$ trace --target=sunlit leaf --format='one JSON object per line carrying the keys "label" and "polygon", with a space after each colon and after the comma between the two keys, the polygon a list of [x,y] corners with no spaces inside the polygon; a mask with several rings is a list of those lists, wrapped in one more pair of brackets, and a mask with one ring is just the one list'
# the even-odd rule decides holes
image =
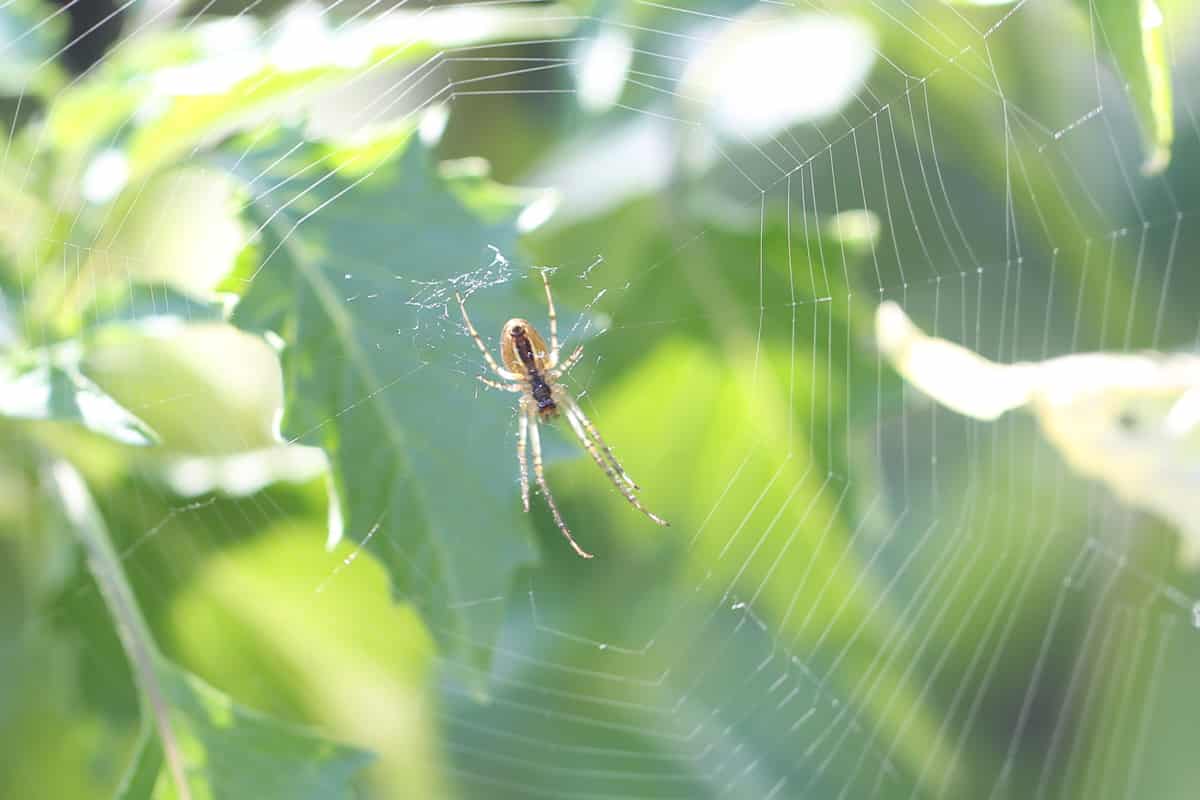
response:
{"label": "sunlit leaf", "polygon": [[73,422],[124,444],[146,445],[155,441],[156,437],[149,427],[94,383],[80,371],[77,358],[71,356],[68,349],[54,353],[44,352],[15,360],[11,358],[0,361],[0,415],[18,419]]}
{"label": "sunlit leaf", "polygon": [[133,325],[108,325],[89,329],[83,370],[107,392],[140,416],[158,435],[161,447],[176,453],[199,455],[221,455],[259,450],[275,445],[274,424],[282,400],[277,360],[271,347],[260,339],[219,322],[196,322],[182,326],[176,318]]}
{"label": "sunlit leaf", "polygon": [[616,26],[603,26],[592,36],[584,39],[578,48],[579,56],[574,72],[578,86],[577,95],[580,106],[587,111],[595,113],[607,111],[615,105],[624,87],[633,56],[633,40],[628,31]]}
{"label": "sunlit leaf", "polygon": [[[188,31],[148,37],[106,66],[96,76],[63,94],[50,109],[52,140],[74,149],[86,149],[117,134],[118,143],[108,160],[121,159],[120,181],[134,181],[202,146],[266,116],[312,105],[335,88],[343,90],[359,77],[431,56],[445,49],[513,38],[560,35],[571,21],[557,6],[496,7],[472,6],[416,11],[397,9],[368,21],[338,25],[313,7],[298,6],[272,25],[261,27],[246,16],[196,25]],[[389,108],[377,106],[359,109],[357,117],[342,121],[345,130],[356,130],[377,120]],[[138,110],[136,125],[123,125]]]}
{"label": "sunlit leaf", "polygon": [[840,109],[861,89],[875,59],[873,38],[868,28],[850,17],[824,13],[801,15],[757,6],[718,31],[690,61],[678,88],[683,102],[718,132],[736,141],[764,141],[795,125],[819,121]]}
{"label": "sunlit leaf", "polygon": [[219,21],[196,26],[188,30],[171,30],[131,39],[105,56],[85,79],[64,88],[47,107],[44,142],[62,153],[81,154],[111,139],[114,132],[132,116],[153,90],[154,76],[162,70],[228,54],[252,41],[256,28],[247,19]]}
{"label": "sunlit leaf", "polygon": [[[638,116],[619,124],[581,135],[544,158],[533,177],[535,184],[556,187],[561,201],[552,222],[556,227],[603,214],[637,197],[650,195],[665,188],[674,174],[675,144],[673,124],[651,116]],[[623,164],[638,163],[638,169],[623,169]]]}
{"label": "sunlit leaf", "polygon": [[[281,137],[268,146],[236,152],[229,162],[255,199],[246,206],[249,222],[262,231],[249,272],[229,285],[244,295],[232,314],[234,323],[250,331],[272,331],[283,339],[285,402],[283,434],[288,440],[322,447],[328,453],[347,538],[366,543],[389,570],[397,594],[417,606],[444,649],[479,666],[486,666],[515,568],[533,559],[526,520],[515,492],[509,398],[481,397],[471,376],[480,358],[447,309],[455,290],[467,291],[513,272],[497,253],[516,259],[516,220],[520,207],[512,193],[470,172],[451,178],[439,177],[426,150],[414,140],[400,160],[382,161],[364,174],[329,172],[330,162],[349,170],[362,166],[342,157],[326,161],[330,149]],[[498,329],[500,318],[519,304],[512,284],[480,294],[472,306],[482,330]]]}
{"label": "sunlit leaf", "polygon": [[164,466],[164,478],[177,493],[185,497],[195,497],[215,492],[234,497],[249,496],[279,481],[301,483],[323,474],[327,468],[326,456],[319,449],[292,445],[276,446],[225,455],[182,456],[168,460]]}
{"label": "sunlit leaf", "polygon": [[356,543],[344,542],[331,554],[323,546],[323,518],[312,514],[303,518],[273,520],[261,534],[221,551],[221,558],[209,559],[171,603],[172,647],[187,663],[249,703],[279,716],[321,719],[331,735],[348,738],[378,754],[364,776],[372,797],[448,798],[438,754],[437,705],[432,690],[438,676],[435,646],[414,608],[392,602],[384,567],[369,557],[358,557]]}
{"label": "sunlit leaf", "polygon": [[840,212],[826,222],[825,232],[831,240],[845,246],[853,251],[865,252],[875,247],[881,232],[881,223],[877,215],[866,209],[853,209]]}
{"label": "sunlit leaf", "polygon": [[960,413],[989,421],[1009,410],[1026,407],[1036,416],[1045,435],[1072,467],[1087,477],[1102,480],[1129,504],[1155,511],[1180,531],[1179,561],[1192,568],[1200,567],[1200,358],[1190,355],[1103,353],[1075,354],[1033,363],[998,364],[954,343],[925,335],[894,302],[886,302],[876,311],[878,346],[905,378],[935,400]]}

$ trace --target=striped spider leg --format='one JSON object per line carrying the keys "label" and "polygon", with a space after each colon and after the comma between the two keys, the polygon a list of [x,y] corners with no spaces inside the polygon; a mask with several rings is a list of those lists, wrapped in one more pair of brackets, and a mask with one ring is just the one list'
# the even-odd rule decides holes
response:
{"label": "striped spider leg", "polygon": [[523,510],[529,511],[529,474],[527,448],[532,452],[534,478],[551,512],[557,526],[577,554],[585,559],[594,557],[576,542],[562,516],[545,479],[539,426],[563,415],[579,441],[628,502],[656,523],[666,527],[669,523],[646,508],[634,493],[641,489],[628,475],[594,425],[559,380],[582,358],[583,347],[579,346],[560,362],[560,344],[558,340],[557,316],[546,272],[541,271],[547,301],[550,338],[549,347],[536,329],[524,318],[509,319],[502,328],[500,343],[501,359],[498,363],[471,322],[461,295],[455,294],[467,329],[490,369],[500,380],[481,375],[476,377],[487,386],[521,395],[518,405],[518,438],[517,447]]}

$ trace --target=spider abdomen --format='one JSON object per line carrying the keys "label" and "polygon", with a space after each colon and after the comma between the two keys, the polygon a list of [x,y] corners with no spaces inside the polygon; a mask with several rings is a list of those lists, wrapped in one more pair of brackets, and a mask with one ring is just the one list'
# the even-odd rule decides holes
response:
{"label": "spider abdomen", "polygon": [[529,375],[530,385],[530,391],[537,405],[537,409],[540,419],[547,420],[556,417],[558,413],[558,407],[554,400],[551,388],[542,376],[537,371],[531,371]]}

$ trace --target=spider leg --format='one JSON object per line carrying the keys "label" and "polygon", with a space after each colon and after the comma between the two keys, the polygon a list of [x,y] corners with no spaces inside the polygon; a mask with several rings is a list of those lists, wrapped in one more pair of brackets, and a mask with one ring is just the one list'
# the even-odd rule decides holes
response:
{"label": "spider leg", "polygon": [[477,375],[477,380],[492,388],[515,393],[523,391],[524,387],[518,383],[504,383],[490,379],[482,375]]}
{"label": "spider leg", "polygon": [[554,379],[558,379],[579,361],[583,354],[583,345],[579,345],[561,364],[551,369],[551,375]]}
{"label": "spider leg", "polygon": [[550,509],[558,527],[571,546],[580,557],[591,559],[592,555],[581,548],[573,537],[564,521],[551,493],[544,476],[539,428],[539,423],[532,410],[526,404],[525,417],[531,440],[535,478]]}
{"label": "spider leg", "polygon": [[517,380],[519,376],[506,369],[502,368],[495,360],[471,321],[467,312],[464,299],[457,291],[455,297],[459,305],[465,325],[478,348],[483,355],[488,365],[496,375],[507,380]]}
{"label": "spider leg", "polygon": [[586,415],[576,401],[563,390],[559,398],[566,407],[569,416],[575,416],[599,447],[617,475],[632,489],[640,491],[641,487],[628,475],[603,438],[596,427]]}
{"label": "spider leg", "polygon": [[565,415],[578,438],[582,442],[597,465],[601,467],[614,485],[628,501],[632,505],[656,523],[664,527],[670,525],[667,521],[659,517],[643,506],[626,482],[632,483],[623,472],[619,475],[601,455],[593,441],[589,439],[581,421],[582,413],[573,403],[567,403]]}
{"label": "spider leg", "polygon": [[557,317],[547,274],[545,270],[540,271],[545,291],[548,309],[549,328],[551,343],[551,351],[548,364],[551,369],[557,365],[560,351],[560,346],[557,334]]}
{"label": "spider leg", "polygon": [[527,514],[530,510],[529,493],[529,480],[526,450],[528,437],[529,417],[526,398],[522,397],[520,402],[517,452],[519,465],[522,504],[524,510]]}

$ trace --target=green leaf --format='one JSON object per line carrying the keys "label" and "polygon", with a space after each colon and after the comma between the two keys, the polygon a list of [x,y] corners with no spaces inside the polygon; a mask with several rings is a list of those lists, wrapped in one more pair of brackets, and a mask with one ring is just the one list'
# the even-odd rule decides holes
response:
{"label": "green leaf", "polygon": [[1096,44],[1108,51],[1127,87],[1144,140],[1147,153],[1142,170],[1147,174],[1159,173],[1169,164],[1174,134],[1171,85],[1163,32],[1164,18],[1156,0],[1075,0],[1090,19]]}
{"label": "green leaf", "polygon": [[[388,569],[395,593],[415,604],[444,650],[481,669],[487,666],[514,571],[534,556],[515,486],[513,406],[507,397],[481,396],[473,377],[481,358],[449,310],[455,290],[500,281],[513,271],[496,253],[516,257],[518,201],[514,193],[472,174],[440,177],[424,147],[413,140],[400,160],[380,161],[374,149],[365,153],[378,166],[356,176],[344,172],[364,164],[320,145],[298,143],[287,135],[251,151],[236,149],[227,161],[255,198],[246,207],[250,225],[261,228],[260,260],[249,259],[232,321],[243,329],[277,333],[285,342],[282,358],[285,392],[283,434],[288,440],[325,448],[348,537],[366,543]],[[493,330],[520,305],[515,287],[510,281],[483,294],[471,305],[479,328]]]}
{"label": "green leaf", "polygon": [[[170,604],[171,648],[190,666],[251,705],[284,718],[318,719],[331,736],[350,739],[378,754],[368,773],[373,797],[449,798],[442,778],[439,709],[434,690],[440,679],[435,645],[422,620],[409,607],[393,603],[385,569],[369,557],[355,558],[358,543],[347,541],[330,553],[321,546],[326,521],[320,513],[271,521],[261,530],[205,561]],[[323,481],[312,482],[324,496]]]}
{"label": "green leaf", "polygon": [[[319,103],[330,91],[353,91],[354,79],[430,57],[451,48],[502,40],[561,36],[570,28],[572,17],[557,6],[505,8],[483,7],[391,11],[364,22],[332,25],[324,14],[315,16],[302,10],[285,16],[261,31],[249,16],[197,25],[189,31],[147,37],[103,68],[98,78],[80,84],[57,99],[50,113],[51,139],[73,150],[88,149],[117,138],[125,179],[135,181],[204,145],[269,116]],[[356,130],[379,119],[388,108],[382,105],[350,113],[342,125]],[[137,112],[139,125],[120,129]],[[363,102],[366,106],[373,96],[365,92]]]}
{"label": "green leaf", "polygon": [[[152,742],[144,735],[119,797],[152,797],[158,800],[253,797],[268,800],[355,798],[353,778],[371,758],[369,754],[273,720],[240,705],[226,695],[167,661],[157,649],[103,520],[81,476],[65,461],[56,461],[49,469],[65,516],[82,543],[90,570],[113,620],[134,675],[147,714],[157,735]],[[147,794],[154,773],[153,790]]]}
{"label": "green leaf", "polygon": [[251,38],[255,26],[248,21],[238,22],[222,21],[195,26],[189,31],[174,30],[131,38],[105,56],[86,79],[74,83],[57,94],[47,108],[45,142],[60,151],[80,154],[111,140],[114,132],[152,96],[154,85],[151,76],[163,74],[166,70],[217,57]]}
{"label": "green leaf", "polygon": [[[156,671],[171,709],[170,718],[184,756],[191,797],[259,798],[263,800],[338,800],[359,797],[354,786],[354,776],[373,759],[369,753],[333,742],[298,728],[280,723],[232,701],[228,696],[165,661],[159,661]],[[175,788],[168,772],[160,767],[151,797],[160,800],[185,796]],[[141,752],[137,770],[145,758],[148,768],[161,761],[161,741]]]}
{"label": "green leaf", "polygon": [[64,10],[38,0],[16,0],[0,6],[0,93],[14,95],[31,93],[50,94],[62,83],[63,72],[52,59],[64,42],[69,20]]}
{"label": "green leaf", "polygon": [[88,376],[120,402],[135,410],[158,435],[161,448],[191,455],[227,455],[272,447],[277,443],[274,420],[282,401],[276,352],[260,338],[222,323],[202,323],[183,326],[108,326],[89,331],[86,356],[82,366]]}
{"label": "green leaf", "polygon": [[53,353],[41,351],[31,358],[0,360],[0,415],[16,419],[64,421],[78,423],[93,431],[125,444],[148,445],[156,440],[155,435],[145,424],[84,375],[79,368],[78,359],[70,348],[60,348]]}

